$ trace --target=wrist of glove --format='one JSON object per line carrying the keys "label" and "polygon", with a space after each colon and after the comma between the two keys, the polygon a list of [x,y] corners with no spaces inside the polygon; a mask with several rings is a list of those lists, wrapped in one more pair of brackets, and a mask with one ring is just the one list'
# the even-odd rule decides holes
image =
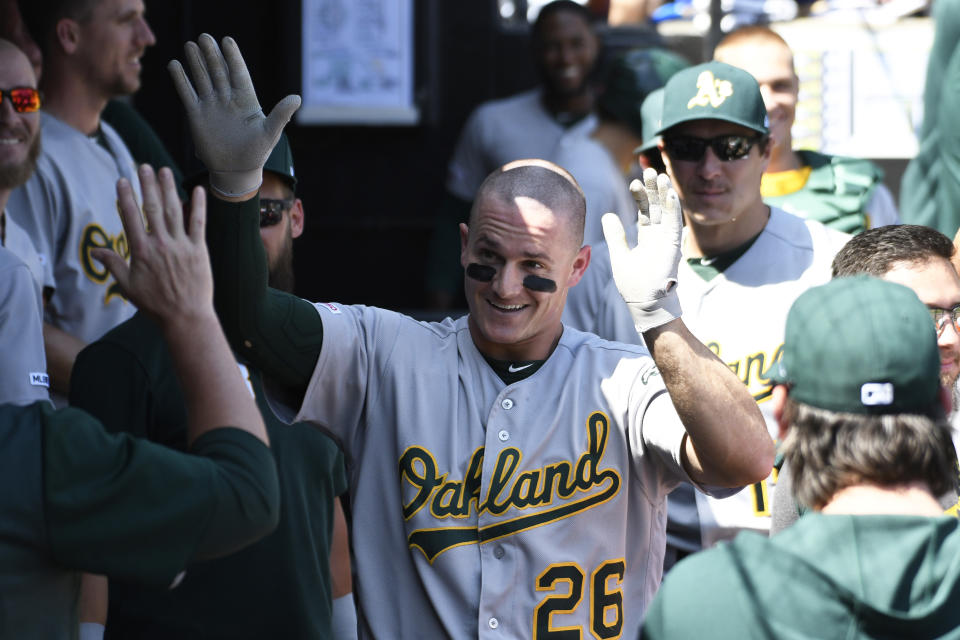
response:
{"label": "wrist of glove", "polygon": [[663,325],[682,316],[682,311],[674,281],[669,283],[669,290],[665,292],[662,297],[642,302],[626,302],[636,330],[641,334],[649,330]]}
{"label": "wrist of glove", "polygon": [[238,197],[246,195],[258,190],[262,184],[262,168],[252,170],[240,171],[209,171],[209,178],[211,189],[218,195],[225,197]]}

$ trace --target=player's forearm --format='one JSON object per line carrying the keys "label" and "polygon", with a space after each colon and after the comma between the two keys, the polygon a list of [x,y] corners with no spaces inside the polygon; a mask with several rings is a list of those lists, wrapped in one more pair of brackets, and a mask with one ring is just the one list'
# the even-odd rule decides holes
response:
{"label": "player's forearm", "polygon": [[48,372],[51,377],[51,389],[66,396],[69,392],[72,369],[77,356],[86,345],[82,340],[45,322],[43,328],[44,341]]}
{"label": "player's forearm", "polygon": [[259,200],[255,198],[231,202],[219,196],[209,199],[207,242],[215,281],[214,304],[225,332],[234,348],[248,358],[270,378],[301,397],[305,391],[313,372],[322,344],[322,321],[313,306],[297,297],[267,288],[266,258],[259,232]]}
{"label": "player's forearm", "polygon": [[704,485],[734,487],[753,483],[768,477],[773,465],[774,447],[759,409],[745,386],[721,360],[691,334],[681,320],[677,319],[659,327],[646,331],[643,337],[659,369],[673,403],[689,435],[686,450],[688,470],[694,480]]}
{"label": "player's forearm", "polygon": [[188,442],[192,443],[206,432],[219,427],[232,426],[248,432],[267,444],[268,440],[264,424],[252,394],[242,376],[212,309],[207,313],[192,317],[178,315],[164,322],[163,331],[183,389],[188,415]]}
{"label": "player's forearm", "polygon": [[101,625],[106,625],[108,606],[108,582],[106,576],[84,573],[81,579],[80,591],[77,605],[78,619],[79,623],[93,623]]}

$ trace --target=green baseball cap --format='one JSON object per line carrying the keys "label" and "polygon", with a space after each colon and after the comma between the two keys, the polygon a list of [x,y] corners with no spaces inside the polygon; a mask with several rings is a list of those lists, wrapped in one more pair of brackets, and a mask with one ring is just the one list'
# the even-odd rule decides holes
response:
{"label": "green baseball cap", "polygon": [[295,191],[297,183],[294,170],[293,158],[288,139],[286,135],[282,132],[278,141],[274,147],[264,166],[264,170],[270,171],[277,174],[288,183],[291,188]]}
{"label": "green baseball cap", "polygon": [[643,124],[643,131],[647,132],[646,137],[641,145],[634,149],[634,153],[639,154],[646,153],[656,148],[659,144],[660,136],[652,134],[659,129],[663,111],[664,88],[660,88],[650,93],[644,101],[641,107],[641,116]]}
{"label": "green baseball cap", "polygon": [[707,119],[726,121],[752,129],[764,135],[769,134],[769,122],[758,84],[752,75],[741,69],[722,62],[712,61],[682,70],[669,79],[665,86],[662,122],[655,134],[661,134],[672,127],[688,121]]}
{"label": "green baseball cap", "polygon": [[811,288],[796,299],[787,316],[783,353],[773,382],[790,385],[790,396],[798,402],[831,411],[864,414],[925,413],[938,399],[940,358],[935,327],[928,309],[908,287],[867,276],[836,278],[823,286]]}
{"label": "green baseball cap", "polygon": [[639,139],[645,138],[641,108],[641,104],[651,92],[662,87],[677,72],[690,66],[687,60],[669,50],[656,48],[630,50],[619,56],[611,64],[605,79],[605,89],[599,100],[599,107],[628,125]]}

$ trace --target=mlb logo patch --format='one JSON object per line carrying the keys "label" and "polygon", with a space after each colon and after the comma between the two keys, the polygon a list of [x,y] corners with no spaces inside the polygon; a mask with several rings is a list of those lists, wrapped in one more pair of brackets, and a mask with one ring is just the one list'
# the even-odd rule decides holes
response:
{"label": "mlb logo patch", "polygon": [[894,401],[894,385],[891,383],[866,383],[861,386],[861,401],[864,406],[884,406],[891,405]]}
{"label": "mlb logo patch", "polygon": [[315,308],[320,309],[325,309],[331,313],[337,315],[342,314],[342,310],[334,303],[315,303]]}
{"label": "mlb logo patch", "polygon": [[35,386],[41,386],[49,389],[49,377],[47,373],[43,372],[30,372],[29,375],[29,379],[30,385]]}

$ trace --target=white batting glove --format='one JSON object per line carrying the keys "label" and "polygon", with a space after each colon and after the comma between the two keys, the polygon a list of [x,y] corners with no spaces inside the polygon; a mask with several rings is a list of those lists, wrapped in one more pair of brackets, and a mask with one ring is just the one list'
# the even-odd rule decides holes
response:
{"label": "white batting glove", "polygon": [[189,79],[180,62],[172,59],[168,67],[181,100],[185,107],[197,154],[209,170],[211,187],[223,196],[242,196],[258,189],[262,181],[262,168],[285,126],[300,104],[300,96],[290,95],[279,102],[269,115],[265,116],[258,101],[249,73],[235,41],[229,37],[223,38],[223,51],[209,34],[202,34],[196,42],[185,43],[185,57],[191,73]]}
{"label": "white batting glove", "polygon": [[635,179],[630,186],[638,207],[637,245],[632,249],[628,247],[623,227],[617,215],[609,212],[602,217],[602,225],[609,251],[614,280],[631,313],[636,329],[641,334],[681,316],[681,310],[676,288],[678,268],[681,255],[682,212],[678,196],[671,186],[669,178],[664,174],[657,175],[656,169],[648,168],[644,171],[644,185]]}

